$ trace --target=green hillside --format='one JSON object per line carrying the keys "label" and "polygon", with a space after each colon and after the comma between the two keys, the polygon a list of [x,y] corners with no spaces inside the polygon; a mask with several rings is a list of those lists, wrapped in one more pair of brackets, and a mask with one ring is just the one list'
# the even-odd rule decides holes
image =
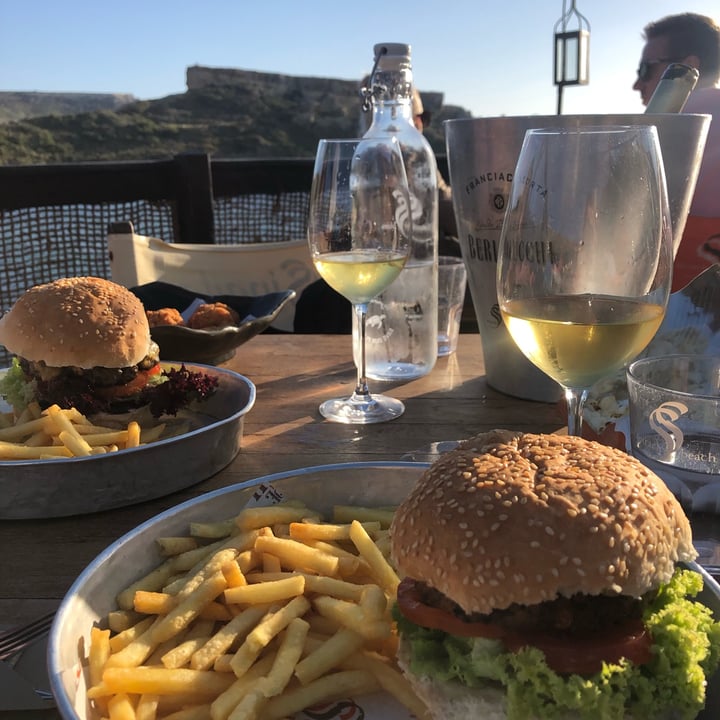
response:
{"label": "green hillside", "polygon": [[[29,118],[0,125],[0,164],[32,164],[110,160],[163,159],[183,152],[204,152],[220,158],[243,157],[307,157],[315,154],[318,139],[325,137],[350,137],[357,133],[360,103],[357,97],[345,93],[329,94],[322,98],[296,90],[283,93],[264,92],[256,84],[205,87],[156,100],[132,102],[118,109]],[[436,153],[445,153],[443,120],[471,115],[462,108],[447,106],[436,112],[426,134]]]}

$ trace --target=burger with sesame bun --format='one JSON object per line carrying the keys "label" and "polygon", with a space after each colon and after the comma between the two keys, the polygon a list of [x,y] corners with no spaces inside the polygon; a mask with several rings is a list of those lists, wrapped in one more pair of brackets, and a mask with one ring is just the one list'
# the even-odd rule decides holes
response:
{"label": "burger with sesame bun", "polygon": [[720,661],[720,626],[707,607],[692,599],[703,587],[703,575],[677,565],[695,558],[689,522],[678,502],[658,477],[622,451],[576,437],[522,433],[496,430],[463,442],[432,465],[397,511],[390,531],[392,555],[402,578],[395,612],[400,638],[399,663],[434,717],[451,719],[520,720],[695,718],[704,705],[706,682]]}
{"label": "burger with sesame bun", "polygon": [[0,343],[16,356],[11,367],[0,382],[0,392],[18,411],[35,399],[43,409],[55,403],[64,408],[74,407],[84,414],[117,413],[148,405],[153,415],[174,414],[192,399],[207,397],[214,389],[217,380],[201,373],[190,373],[184,368],[163,372],[159,362],[159,348],[151,339],[147,317],[141,301],[125,287],[101,278],[91,277],[72,277],[29,288],[0,320]]}

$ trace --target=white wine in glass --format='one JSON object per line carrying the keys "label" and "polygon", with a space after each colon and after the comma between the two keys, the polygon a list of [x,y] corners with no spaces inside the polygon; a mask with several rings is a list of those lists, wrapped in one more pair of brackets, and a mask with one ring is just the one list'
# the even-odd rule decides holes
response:
{"label": "white wine in glass", "polygon": [[528,359],[564,387],[568,411],[568,433],[581,435],[583,404],[590,386],[603,377],[623,367],[646,347],[663,321],[670,291],[672,268],[672,239],[665,178],[656,129],[652,126],[577,127],[572,129],[551,128],[528,131],[519,156],[500,240],[497,283],[500,311],[511,336]]}
{"label": "white wine in glass", "polygon": [[365,364],[365,325],[368,303],[385,289],[399,274],[406,262],[410,251],[411,223],[408,186],[400,147],[394,139],[365,139],[361,140],[321,140],[318,146],[311,189],[308,225],[308,238],[313,261],[319,273],[329,285],[350,301],[357,316],[362,350],[357,369],[357,382],[352,396],[325,401],[320,407],[321,415],[334,422],[365,424],[391,420],[403,414],[405,405],[399,400],[380,394],[370,395],[367,383]]}

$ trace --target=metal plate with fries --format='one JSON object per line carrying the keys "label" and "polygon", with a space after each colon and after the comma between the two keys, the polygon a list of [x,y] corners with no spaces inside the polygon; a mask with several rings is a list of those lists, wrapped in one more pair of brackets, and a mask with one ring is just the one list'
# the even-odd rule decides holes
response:
{"label": "metal plate with fries", "polygon": [[[204,372],[217,378],[219,383],[216,393],[205,402],[193,405],[173,418],[159,420],[166,425],[158,438],[156,422],[135,426],[132,422],[117,430],[105,428],[108,418],[87,420],[77,413],[50,410],[44,418],[29,418],[13,430],[0,430],[0,440],[6,432],[17,432],[13,459],[0,458],[0,519],[20,519],[61,517],[121,507],[166,495],[201,481],[227,465],[239,451],[245,414],[253,407],[256,389],[250,380],[234,372],[209,366],[185,363],[187,370]],[[23,445],[24,428],[52,420],[47,445],[43,452]],[[52,445],[52,436],[65,439],[57,445]],[[165,370],[179,365],[170,363],[161,363]],[[10,410],[0,401],[0,412]],[[102,454],[94,454],[100,446],[106,448]],[[81,434],[77,428],[84,424],[83,431],[90,434]],[[204,452],[206,447],[214,447],[213,453]]]}
{"label": "metal plate with fries", "polygon": [[[239,530],[232,538],[234,545],[257,531],[258,524],[286,525],[292,540],[265,535],[252,539],[253,551],[263,553],[262,569],[246,570],[247,585],[232,582],[228,566],[221,573],[231,588],[224,590],[226,602],[252,603],[249,609],[232,618],[225,627],[243,624],[247,613],[255,626],[231,661],[237,666],[248,662],[250,677],[266,676],[269,684],[280,683],[283,673],[265,666],[267,657],[255,661],[260,651],[286,626],[287,632],[276,653],[291,658],[298,635],[305,633],[304,622],[312,623],[308,642],[316,642],[324,625],[340,623],[354,631],[333,635],[336,648],[325,648],[314,660],[291,665],[306,681],[305,687],[319,693],[329,684],[348,682],[346,697],[354,697],[367,679],[367,672],[352,668],[328,681],[322,667],[325,653],[353,650],[359,633],[381,639],[387,620],[386,595],[397,581],[378,549],[377,528],[390,522],[387,507],[396,505],[409,491],[425,465],[408,463],[357,463],[310,468],[269,476],[212,492],[162,513],[117,541],[96,558],[76,581],[60,607],[50,636],[48,657],[51,685],[61,713],[66,720],[93,719],[87,698],[92,666],[93,624],[105,628],[110,611],[140,602],[143,609],[159,611],[164,598],[162,592],[135,592],[155,580],[154,574],[166,572],[163,553],[183,549],[172,546],[188,536],[228,536],[228,517]],[[352,584],[337,578],[308,573],[274,575],[280,570],[265,555],[280,558],[285,569],[289,563],[313,564],[319,574],[348,563],[366,562],[375,584]],[[360,699],[365,717],[409,720],[411,714],[393,695],[376,691]],[[204,668],[226,650],[207,646],[193,657],[191,668],[178,666],[191,682],[191,669]],[[185,609],[179,603],[173,618],[172,611],[158,620],[152,632],[164,637],[175,632]],[[357,547],[357,552],[333,556],[306,543],[327,547],[341,538]],[[218,683],[220,695],[234,676],[232,672],[212,672],[223,677],[201,681]],[[334,510],[335,523],[318,525],[307,514],[307,507],[329,518]],[[356,506],[383,508],[384,515],[363,518]],[[312,601],[317,619],[307,617],[308,591],[314,595]],[[269,605],[283,606],[270,618],[262,619]],[[113,682],[125,658],[120,658],[107,679]],[[142,643],[119,650],[126,655],[138,651]],[[264,581],[255,586],[252,575],[262,571]],[[208,583],[220,580],[215,572],[207,573]],[[308,694],[307,706],[317,702],[318,695]],[[287,709],[280,700],[273,700],[278,711]],[[353,570],[343,566],[337,577]],[[170,652],[182,652],[185,641]],[[377,619],[372,623],[366,622],[370,612]],[[272,504],[281,499],[290,501],[285,505]],[[278,716],[295,716],[295,710]],[[349,524],[350,515],[360,522]],[[141,682],[158,680],[146,676]],[[237,554],[237,565],[245,561]],[[189,596],[184,588],[177,592]]]}
{"label": "metal plate with fries", "polygon": [[[65,720],[95,720],[100,717],[87,698],[108,698],[109,684],[133,683],[134,692],[161,693],[166,705],[177,690],[187,693],[190,682],[214,708],[213,717],[308,718],[300,709],[321,701],[323,718],[364,717],[370,720],[405,720],[422,715],[415,698],[402,695],[403,684],[393,667],[383,674],[383,690],[365,694],[368,667],[344,669],[344,663],[359,663],[353,654],[360,634],[381,636],[384,608],[398,577],[389,573],[387,562],[380,559],[382,535],[375,526],[387,527],[388,518],[363,516],[358,507],[388,510],[404,498],[428,464],[395,462],[326,465],[271,475],[209,493],[161,513],[118,540],[95,559],[77,579],[60,606],[50,635],[48,661],[51,685],[60,712]],[[310,541],[316,549],[329,549],[340,537],[355,548],[354,561],[366,562],[372,584],[354,584],[308,572],[279,572],[273,565],[284,553],[283,569],[312,561],[296,555]],[[210,637],[192,635],[205,616],[196,614],[197,623],[183,628],[192,604],[217,581],[223,586],[224,603],[243,608]],[[175,577],[181,552],[196,552],[186,545],[188,536],[233,544],[237,552],[228,564],[219,557],[228,547],[204,554],[189,572]],[[144,629],[132,626],[133,639],[123,637],[122,624],[103,638],[107,626],[121,621],[131,601],[149,615]],[[720,677],[715,677],[709,686],[708,706],[697,720],[708,720],[720,714]],[[706,586],[700,599],[720,615],[719,587],[705,574]],[[157,667],[142,667],[129,655],[164,652]],[[339,564],[348,557],[321,552],[312,562]],[[330,651],[347,653],[344,660],[328,671],[326,658]],[[334,519],[322,525],[307,515],[307,508]],[[164,607],[166,591],[183,597],[174,607]],[[247,541],[263,558],[245,557]],[[274,535],[258,533],[259,525],[272,524]],[[280,527],[287,528],[291,540],[279,542]],[[239,565],[247,561],[261,567],[244,571]],[[212,601],[200,612],[215,613]],[[297,650],[305,642],[304,657]],[[98,658],[105,669],[98,674]],[[228,539],[229,525],[236,531]],[[179,656],[191,651],[190,660]],[[219,574],[213,562],[223,565]],[[341,515],[351,505],[348,518]],[[297,697],[309,687],[313,692]],[[163,590],[140,590],[154,586]]]}

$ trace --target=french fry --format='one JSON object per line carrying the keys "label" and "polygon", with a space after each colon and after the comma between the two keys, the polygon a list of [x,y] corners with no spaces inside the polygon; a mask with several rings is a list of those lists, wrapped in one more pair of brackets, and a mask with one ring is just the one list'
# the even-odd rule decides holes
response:
{"label": "french fry", "polygon": [[146,444],[157,441],[162,437],[166,427],[166,423],[160,423],[152,427],[146,428],[142,428],[140,439],[141,444]]}
{"label": "french fry", "polygon": [[134,707],[130,698],[126,693],[119,693],[108,700],[108,712],[111,720],[136,720],[136,716]]}
{"label": "french fry", "polygon": [[109,612],[107,617],[109,629],[114,633],[120,633],[138,623],[143,618],[140,614],[133,611],[125,610],[118,610]]}
{"label": "french fry", "polygon": [[[128,434],[126,430],[119,430],[115,431],[110,431],[95,433],[82,434],[78,433],[79,438],[85,441],[90,447],[100,447],[112,445],[122,445],[127,447]],[[77,434],[77,428],[74,428]]]}
{"label": "french fry", "polygon": [[233,518],[228,520],[215,523],[208,523],[190,522],[190,535],[193,537],[215,539],[223,538],[229,536],[237,527]]}
{"label": "french fry", "polygon": [[267,553],[263,553],[262,556],[263,572],[281,572],[281,564],[279,559],[277,556]]}
{"label": "french fry", "polygon": [[189,663],[192,656],[195,652],[205,645],[210,638],[214,627],[214,622],[205,620],[198,620],[190,627],[183,637],[183,641],[172,649],[167,651],[160,659],[161,662],[165,667],[170,669],[183,667]]}
{"label": "french fry", "polygon": [[0,444],[0,458],[10,460],[34,459],[72,457],[72,451],[64,446],[31,446],[9,443],[2,441]]}
{"label": "french fry", "polygon": [[154,642],[159,643],[177,634],[198,616],[203,607],[223,592],[227,585],[223,573],[219,571],[204,581],[196,588],[179,602],[168,614],[161,617],[153,627],[151,637]]}
{"label": "french fry", "polygon": [[362,590],[359,603],[368,619],[382,619],[387,611],[388,602],[384,591],[378,585],[365,585]]}
{"label": "french fry", "polygon": [[157,710],[159,702],[159,696],[156,694],[144,694],[139,697],[135,711],[135,720],[156,720],[157,716]]}
{"label": "french fry", "polygon": [[278,720],[282,718],[291,717],[296,713],[310,706],[342,697],[349,696],[371,692],[378,687],[378,683],[371,673],[361,670],[342,671],[327,675],[305,686],[295,688],[269,700],[263,710],[263,720]]}
{"label": "french fry", "polygon": [[350,523],[354,520],[361,522],[379,522],[382,528],[389,528],[393,518],[395,510],[394,508],[371,508],[358,506],[342,505],[334,505],[332,514],[333,522],[340,523]]}
{"label": "french fry", "polygon": [[135,421],[130,421],[127,428],[126,435],[126,448],[133,448],[140,445],[141,430],[139,424]]}
{"label": "french fry", "polygon": [[57,434],[62,443],[77,456],[82,456],[89,455],[91,451],[90,445],[77,432],[68,416],[56,405],[51,405],[45,412],[59,432]]}
{"label": "french fry", "polygon": [[227,606],[217,601],[211,601],[202,608],[199,614],[200,619],[201,618],[224,622],[231,620],[234,615]]}
{"label": "french fry", "polygon": [[168,614],[177,604],[176,598],[166,593],[139,590],[135,592],[134,601],[134,608],[136,612],[155,615]]}
{"label": "french fry", "polygon": [[191,537],[161,537],[156,540],[160,550],[160,554],[165,557],[175,556],[197,548],[198,546],[197,540]]}
{"label": "french fry", "polygon": [[360,523],[354,520],[351,524],[350,538],[360,554],[370,566],[371,573],[390,598],[394,600],[397,596],[397,590],[400,580],[396,573]]}
{"label": "french fry", "polygon": [[105,664],[105,669],[112,667],[135,667],[139,666],[146,660],[159,644],[160,640],[156,639],[153,632],[159,621],[156,620],[139,635],[121,649],[110,655]]}
{"label": "french fry", "polygon": [[269,605],[257,605],[249,608],[237,615],[220,629],[197,650],[193,653],[190,663],[192,668],[202,670],[208,669],[212,666],[216,659],[226,652],[240,638],[244,639],[247,634],[261,619],[267,612]]}
{"label": "french fry", "polygon": [[[334,524],[298,522],[294,522],[289,525],[290,538],[296,539],[304,541],[311,540],[338,541],[350,539],[350,524]],[[362,523],[364,528],[369,535],[373,535],[381,530],[381,525],[379,521]]]}
{"label": "french fry", "polygon": [[245,642],[249,647],[260,649],[264,647],[295,618],[304,615],[310,608],[310,603],[303,595],[294,598],[284,606],[275,612],[269,612],[265,617],[248,635]]}
{"label": "french fry", "polygon": [[213,720],[228,720],[231,713],[253,687],[261,677],[265,676],[270,670],[274,662],[274,653],[263,656],[242,677],[235,679],[230,686],[211,703],[211,716]]}
{"label": "french fry", "polygon": [[255,544],[255,549],[261,552],[268,552],[277,556],[285,567],[300,570],[311,570],[326,575],[334,576],[338,573],[339,561],[337,557],[315,550],[295,540],[263,536],[258,538]]}
{"label": "french fry", "polygon": [[361,653],[350,658],[342,664],[344,668],[365,670],[371,673],[377,681],[380,687],[393,696],[406,707],[420,720],[431,720],[428,710],[415,691],[403,674],[387,662],[387,658],[381,658],[369,653]]}
{"label": "french fry", "polygon": [[236,559],[222,567],[222,571],[226,579],[229,588],[244,586],[248,582],[246,577],[239,565],[237,558]]}
{"label": "french fry", "polygon": [[294,575],[285,579],[226,589],[224,595],[226,603],[241,604],[255,604],[264,603],[268,604],[302,595],[305,588],[305,578],[301,575]]}
{"label": "french fry", "polygon": [[163,720],[208,720],[210,711],[210,706],[207,702],[206,704],[189,706],[176,711],[168,715],[163,715]]}
{"label": "french fry", "polygon": [[273,525],[279,523],[287,523],[301,520],[308,515],[308,510],[304,506],[298,507],[284,504],[265,507],[248,508],[241,510],[235,519],[235,523],[240,530],[249,530]]}
{"label": "french fry", "polygon": [[228,720],[257,720],[262,707],[266,704],[267,699],[263,692],[259,690],[251,690],[243,698],[230,715]]}
{"label": "french fry", "polygon": [[[223,692],[232,683],[232,676],[208,671],[201,671],[184,668],[174,669],[142,666],[130,668],[113,667],[107,668],[103,674],[103,691],[113,693],[135,693],[140,694],[177,695],[190,694],[213,698]],[[93,699],[96,695],[95,688],[89,688],[88,698]]]}
{"label": "french fry", "polygon": [[166,561],[146,575],[126,588],[117,595],[117,602],[120,608],[124,610],[133,610],[135,593],[139,590],[154,591],[160,590],[175,572],[175,568],[177,557]]}
{"label": "french fry", "polygon": [[47,433],[43,430],[41,430],[28,437],[24,441],[24,445],[28,447],[42,447],[51,445],[53,442],[52,436]]}
{"label": "french fry", "polygon": [[292,620],[305,614],[311,605],[304,596],[298,596],[284,606],[276,610],[269,610],[258,625],[250,632],[231,660],[231,668],[236,676],[240,677],[247,672],[261,652]]}
{"label": "french fry", "polygon": [[88,669],[90,682],[91,686],[97,684],[101,681],[105,664],[111,653],[109,640],[110,636],[110,630],[103,630],[98,627],[91,628]]}
{"label": "french fry", "polygon": [[362,636],[346,627],[337,632],[309,654],[298,662],[294,670],[294,674],[302,684],[306,685],[339,666],[341,662],[361,648],[366,640]]}
{"label": "french fry", "polygon": [[266,699],[280,694],[288,684],[294,672],[302,654],[306,637],[309,630],[309,624],[298,616],[289,623],[277,653],[270,672],[258,683],[258,687]]}
{"label": "french fry", "polygon": [[42,431],[46,432],[47,421],[43,418],[22,420],[21,418],[18,418],[18,422],[12,426],[0,429],[0,440],[8,442],[17,442],[38,432]]}
{"label": "french fry", "polygon": [[377,639],[388,635],[391,631],[391,625],[389,620],[382,620],[374,618],[369,618],[361,607],[354,603],[326,596],[313,597],[312,603],[317,612],[358,633],[368,639]]}
{"label": "french fry", "polygon": [[110,638],[110,647],[112,653],[117,653],[132,642],[141,636],[152,625],[155,620],[153,617],[148,617],[141,620],[137,623],[118,634]]}

